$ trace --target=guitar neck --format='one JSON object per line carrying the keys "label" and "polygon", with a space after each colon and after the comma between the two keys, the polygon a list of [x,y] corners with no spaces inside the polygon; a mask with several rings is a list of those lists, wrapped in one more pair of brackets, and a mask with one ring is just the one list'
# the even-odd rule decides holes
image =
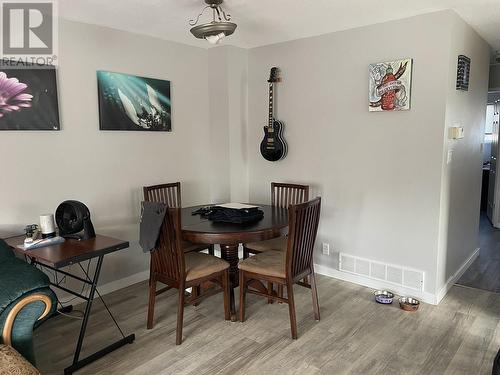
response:
{"label": "guitar neck", "polygon": [[269,85],[269,118],[268,125],[269,129],[272,129],[273,128],[273,124],[274,104],[274,99],[273,86],[274,86],[272,82],[270,82]]}

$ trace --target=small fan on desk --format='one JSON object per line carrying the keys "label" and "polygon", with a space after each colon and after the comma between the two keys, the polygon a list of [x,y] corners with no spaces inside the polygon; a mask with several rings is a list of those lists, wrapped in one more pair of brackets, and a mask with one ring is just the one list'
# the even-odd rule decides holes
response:
{"label": "small fan on desk", "polygon": [[84,240],[90,239],[95,237],[95,231],[90,218],[90,212],[87,206],[81,202],[73,200],[68,200],[61,203],[56,210],[56,222],[60,231],[60,236],[67,238],[74,238]]}

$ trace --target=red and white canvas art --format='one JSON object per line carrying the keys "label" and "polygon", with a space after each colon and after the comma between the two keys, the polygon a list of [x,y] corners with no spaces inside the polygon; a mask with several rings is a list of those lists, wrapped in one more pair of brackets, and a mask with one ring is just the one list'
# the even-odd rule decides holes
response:
{"label": "red and white canvas art", "polygon": [[393,61],[370,64],[369,69],[369,111],[397,111],[410,109],[411,95],[412,63],[412,59],[402,59]]}

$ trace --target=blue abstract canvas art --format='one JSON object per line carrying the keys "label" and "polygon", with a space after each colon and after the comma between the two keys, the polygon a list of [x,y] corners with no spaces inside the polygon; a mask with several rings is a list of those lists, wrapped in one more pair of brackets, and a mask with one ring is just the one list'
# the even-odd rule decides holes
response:
{"label": "blue abstract canvas art", "polygon": [[171,131],[171,112],[170,89],[170,81],[142,77],[126,74],[104,71],[97,71],[98,86],[100,129],[105,130],[140,131]]}

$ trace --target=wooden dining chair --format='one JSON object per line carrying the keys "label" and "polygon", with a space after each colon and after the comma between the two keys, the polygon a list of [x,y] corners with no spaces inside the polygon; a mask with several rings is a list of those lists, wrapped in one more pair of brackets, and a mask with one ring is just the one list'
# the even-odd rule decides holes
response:
{"label": "wooden dining chair", "polygon": [[[226,320],[230,320],[229,262],[208,254],[195,252],[185,253],[181,245],[181,224],[179,207],[167,210],[161,230],[157,246],[151,253],[151,271],[149,285],[149,301],[147,323],[147,329],[153,329],[155,302],[156,296],[172,288],[178,289],[178,302],[177,321],[176,344],[181,345],[182,337],[184,306],[188,304],[195,305],[205,298],[219,292],[221,288],[209,288],[204,293],[194,296],[186,297],[185,289],[191,287],[198,287],[203,283],[210,281],[221,286],[224,294],[224,316]],[[164,283],[166,287],[156,290],[157,282]]]}
{"label": "wooden dining chair", "polygon": [[[297,284],[311,288],[314,316],[316,320],[320,320],[320,315],[313,261],[313,251],[318,228],[320,214],[321,198],[317,197],[309,202],[289,206],[289,232],[286,251],[270,250],[245,259],[239,263],[240,309],[240,322],[245,321],[245,304],[246,292],[288,303],[292,338],[297,339],[297,326],[294,299],[293,285]],[[248,284],[253,280],[264,281],[286,286],[287,298],[270,293],[264,293],[248,288]],[[300,281],[308,276],[310,280],[310,286]]]}
{"label": "wooden dining chair", "polygon": [[[292,204],[298,204],[308,201],[309,197],[309,186],[306,185],[271,182],[271,205],[274,207],[283,208],[287,208]],[[267,240],[243,244],[243,258],[246,259],[252,254],[256,254],[272,250],[285,251],[287,247],[287,236],[282,236]],[[278,292],[279,296],[283,297],[283,287],[278,284]],[[274,288],[272,283],[268,283],[268,288],[271,294]],[[310,282],[305,278],[304,283]],[[269,303],[273,302],[270,298]]]}
{"label": "wooden dining chair", "polygon": [[[271,206],[282,208],[287,208],[292,204],[298,204],[308,201],[309,197],[309,186],[305,185],[283,183],[271,182]],[[283,251],[286,249],[287,243],[286,237],[278,237],[273,239],[243,244],[243,255],[244,259],[248,258],[250,254],[257,254],[265,251],[274,250],[279,250]]]}
{"label": "wooden dining chair", "polygon": [[[172,208],[178,208],[182,207],[181,198],[181,185],[179,181],[174,183],[169,183],[143,187],[144,197],[144,201],[157,202],[161,202]],[[214,245],[210,244],[197,244],[186,241],[182,241],[182,247],[185,252],[197,252],[207,250],[209,254],[214,255]]]}

